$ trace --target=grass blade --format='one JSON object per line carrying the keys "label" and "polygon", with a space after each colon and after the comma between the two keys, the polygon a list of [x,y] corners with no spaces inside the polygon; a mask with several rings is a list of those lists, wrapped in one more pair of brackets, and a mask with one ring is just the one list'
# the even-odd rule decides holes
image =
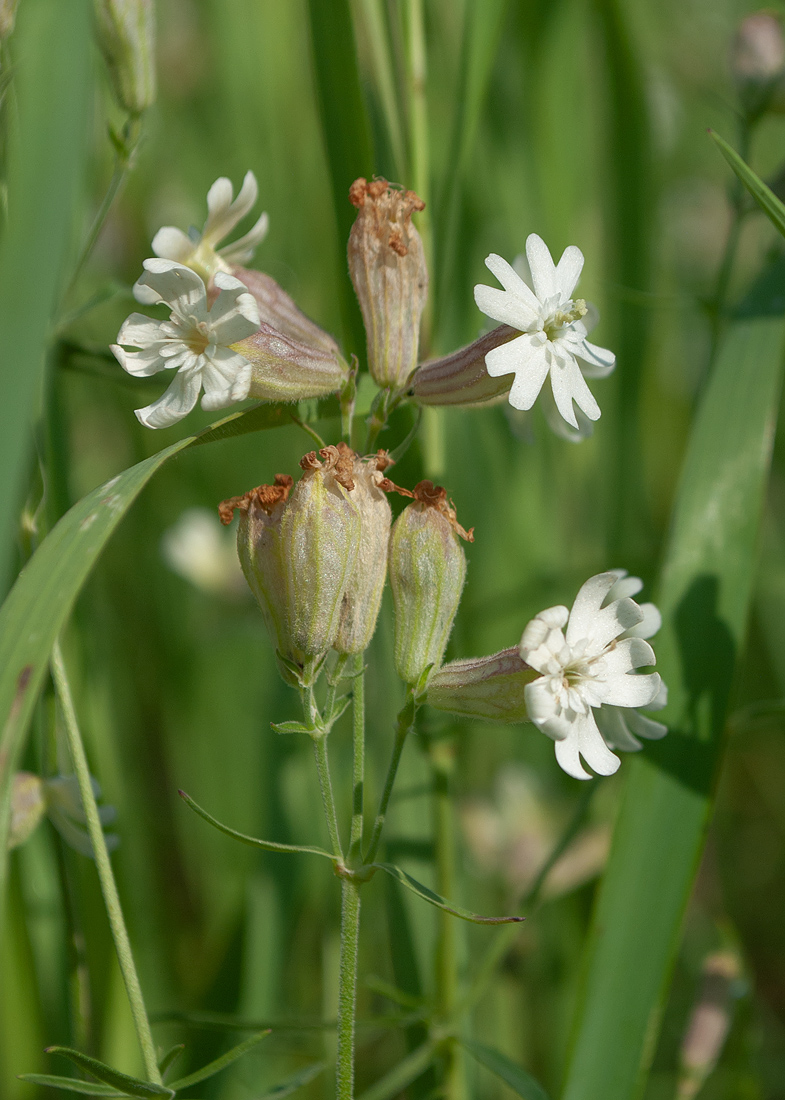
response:
{"label": "grass blade", "polygon": [[716,144],[740,181],[760,208],[764,212],[781,235],[785,237],[785,206],[769,188],[726,141],[715,132],[710,130],[709,134]]}
{"label": "grass blade", "polygon": [[728,696],[736,659],[742,645],[751,592],[757,537],[780,394],[785,326],[776,303],[785,289],[785,265],[780,261],[728,329],[695,422],[677,496],[660,589],[664,624],[657,643],[658,667],[670,689],[669,704],[663,719],[671,728],[668,736],[629,763],[626,789],[590,935],[587,964],[564,1100],[627,1100],[637,1094],[656,1038],[659,1014],[677,944],[679,928],[698,863],[710,811]]}
{"label": "grass blade", "polygon": [[27,563],[0,611],[0,792],[0,894],[3,888],[7,869],[7,832],[10,813],[10,787],[24,744],[27,729],[55,640],[69,615],[79,593],[109,538],[147,482],[169,459],[189,448],[289,422],[289,414],[279,407],[262,405],[226,418],[197,435],[187,437],[130,468],[84,497],[60,520]]}
{"label": "grass blade", "polygon": [[356,214],[348,199],[349,186],[359,176],[371,177],[375,168],[370,129],[360,83],[353,26],[348,0],[308,0],[318,103],[330,175],[338,236],[338,269],[340,273],[341,303],[347,352],[362,355],[365,349],[365,338],[360,311],[346,270],[346,243]]}
{"label": "grass blade", "polygon": [[100,1061],[71,1048],[59,1046],[47,1047],[47,1053],[61,1055],[71,1061],[79,1068],[116,1089],[120,1094],[141,1098],[141,1100],[153,1100],[158,1097],[173,1098],[175,1094],[172,1088],[144,1081],[120,1072]]}
{"label": "grass blade", "polygon": [[360,1095],[359,1100],[388,1100],[399,1095],[404,1089],[421,1076],[434,1060],[438,1049],[438,1042],[430,1038],[420,1048],[408,1055],[390,1070],[388,1074]]}
{"label": "grass blade", "polygon": [[310,1064],[284,1080],[257,1099],[260,1100],[282,1100],[308,1083],[321,1073],[326,1067],[326,1063],[322,1062]]}
{"label": "grass blade", "polygon": [[209,1078],[226,1068],[256,1046],[259,1042],[269,1034],[269,1030],[264,1030],[237,1045],[221,1056],[193,1073],[170,1083],[170,1088],[179,1091]]}
{"label": "grass blade", "polygon": [[499,1051],[466,1038],[459,1038],[460,1044],[481,1064],[506,1083],[514,1092],[525,1100],[548,1100],[548,1095],[539,1083],[530,1074]]}
{"label": "grass blade", "polygon": [[526,919],[520,916],[484,917],[473,913],[448,901],[432,890],[419,882],[400,868],[395,865],[387,863],[374,863],[375,868],[383,870],[412,892],[430,904],[452,915],[468,922],[480,924],[503,924],[520,922]]}
{"label": "grass blade", "polygon": [[250,846],[273,852],[318,854],[334,861],[335,856],[323,849],[316,847],[292,845],[255,838],[237,831],[221,823],[201,807],[183,791],[179,791],[180,796],[191,809],[219,831],[232,838]]}
{"label": "grass blade", "polygon": [[22,479],[30,443],[30,429],[73,224],[73,211],[87,151],[86,135],[90,128],[91,6],[86,0],[63,4],[56,0],[44,0],[36,5],[22,5],[17,32],[18,60],[14,81],[17,93],[18,123],[11,131],[8,177],[8,217],[0,249],[0,346],[3,350],[0,372],[0,465],[4,473],[0,495],[0,589],[5,591]]}

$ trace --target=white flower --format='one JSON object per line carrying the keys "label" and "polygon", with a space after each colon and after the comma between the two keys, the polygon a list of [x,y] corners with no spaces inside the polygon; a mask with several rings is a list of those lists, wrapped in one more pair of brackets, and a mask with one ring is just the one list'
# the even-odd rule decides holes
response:
{"label": "white flower", "polygon": [[[581,766],[580,757],[599,775],[614,774],[620,763],[602,736],[595,712],[601,716],[607,707],[623,708],[627,723],[635,708],[651,706],[661,693],[662,681],[657,673],[637,674],[636,669],[656,663],[650,644],[635,631],[651,627],[654,621],[626,592],[637,589],[637,578],[627,578],[616,570],[591,577],[581,588],[570,611],[561,605],[541,612],[525,627],[520,646],[521,658],[543,675],[524,688],[529,717],[540,730],[555,740],[556,759],[564,771],[578,779],[592,778]],[[633,747],[613,737],[614,747],[625,749]]]}
{"label": "white flower", "polygon": [[494,377],[514,372],[515,376],[509,396],[510,405],[522,411],[532,407],[549,373],[554,401],[559,414],[574,430],[582,431],[573,403],[590,422],[600,418],[600,409],[588,387],[584,377],[604,377],[613,370],[616,361],[613,353],[590,343],[587,339],[588,327],[584,319],[589,312],[584,300],[571,298],[585,260],[576,246],[567,247],[556,266],[546,245],[539,236],[532,234],[527,239],[526,250],[533,288],[500,256],[491,253],[485,264],[503,286],[502,290],[483,285],[475,286],[474,295],[478,307],[490,318],[519,330],[522,335],[490,351],[485,358],[486,370]]}
{"label": "white flower", "polygon": [[[135,413],[147,427],[160,428],[173,424],[192,410],[203,387],[202,409],[213,411],[245,398],[250,388],[252,367],[246,358],[229,346],[258,330],[260,322],[255,300],[240,281],[222,272],[214,276],[219,295],[208,311],[206,285],[194,271],[178,263],[163,259],[144,260],[145,271],[134,288],[135,296],[148,302],[165,303],[172,309],[169,321],[160,322],[138,313],[130,314],[118,334],[118,344],[111,349],[123,368],[131,374],[144,377],[166,369],[178,372],[162,398]],[[141,350],[129,351],[118,345],[127,345]]]}
{"label": "white flower", "polygon": [[249,171],[245,176],[241,189],[234,201],[232,183],[227,177],[220,177],[211,187],[207,196],[208,216],[201,234],[194,227],[187,234],[172,226],[163,227],[156,234],[152,243],[153,251],[158,257],[178,262],[194,269],[208,281],[217,271],[231,271],[232,265],[246,264],[252,257],[255,249],[266,235],[269,223],[268,215],[263,213],[249,232],[230,245],[217,249],[217,244],[228,235],[249,212],[257,201],[258,185],[253,172]]}

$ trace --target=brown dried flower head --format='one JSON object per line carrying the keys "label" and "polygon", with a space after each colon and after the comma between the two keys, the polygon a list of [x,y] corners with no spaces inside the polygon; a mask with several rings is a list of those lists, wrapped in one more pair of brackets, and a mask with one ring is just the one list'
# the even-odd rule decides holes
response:
{"label": "brown dried flower head", "polygon": [[424,209],[424,203],[414,192],[394,189],[384,179],[367,180],[360,178],[351,185],[349,198],[358,211],[348,242],[348,258],[350,274],[361,308],[365,325],[370,373],[381,388],[399,389],[403,387],[417,365],[420,323],[427,295],[428,277],[422,241],[411,220],[413,212]]}

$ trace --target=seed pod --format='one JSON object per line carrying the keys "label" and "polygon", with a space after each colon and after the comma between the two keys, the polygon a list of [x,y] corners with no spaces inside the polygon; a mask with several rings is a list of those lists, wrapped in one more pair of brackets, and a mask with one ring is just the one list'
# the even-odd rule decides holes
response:
{"label": "seed pod", "polygon": [[231,274],[245,284],[256,301],[261,321],[294,341],[334,354],[339,356],[339,348],[334,338],[304,314],[289,295],[282,289],[272,277],[262,272],[234,265],[231,268]]}
{"label": "seed pod", "polygon": [[490,377],[485,365],[485,356],[490,351],[520,334],[517,330],[504,324],[482,336],[471,344],[443,358],[427,361],[418,367],[412,379],[412,392],[417,401],[424,405],[480,406],[493,404],[504,399],[512,387],[513,375]]}
{"label": "seed pod", "polygon": [[322,465],[314,451],[302,458],[303,476],[294,488],[281,520],[281,550],[286,588],[287,621],[294,646],[308,657],[318,656],[331,648],[337,633],[343,596],[358,555],[361,526],[360,512],[350,495],[354,487],[352,459],[333,445],[318,452],[325,461]]}
{"label": "seed pod", "polygon": [[[359,653],[366,649],[374,633],[379,612],[386,575],[391,522],[391,510],[385,494],[393,486],[384,476],[385,469],[392,463],[385,451],[380,451],[375,455],[364,458],[352,454],[354,488],[351,498],[359,509],[361,520],[360,541],[356,564],[348,580],[342,603],[338,632],[333,647],[340,653]],[[345,444],[339,444],[337,449],[348,451]]]}
{"label": "seed pod", "polygon": [[132,115],[139,115],[156,100],[155,50],[155,18],[153,0],[95,0],[99,44],[105,59],[115,96],[119,104]]}
{"label": "seed pod", "polygon": [[8,840],[8,848],[14,848],[25,842],[40,822],[46,812],[46,797],[43,781],[35,774],[23,771],[14,774],[11,796],[11,807],[10,830]]}
{"label": "seed pod", "polygon": [[427,702],[435,708],[465,717],[475,717],[509,723],[522,723],[528,719],[524,693],[525,686],[540,675],[524,662],[516,646],[486,657],[454,661],[434,671],[427,683]]}
{"label": "seed pod", "polygon": [[241,511],[237,542],[238,554],[245,577],[260,606],[273,644],[278,652],[288,660],[296,660],[298,656],[292,642],[286,619],[286,588],[281,549],[281,522],[293,481],[289,475],[277,474],[274,485],[263,485],[242,496],[222,502],[218,509],[222,522],[227,525],[231,523],[235,509]]}
{"label": "seed pod", "polygon": [[473,542],[473,531],[466,532],[458,523],[454,509],[448,503],[445,489],[423,480],[414,488],[414,501],[399,516],[390,535],[389,568],[395,612],[394,654],[397,673],[408,686],[417,684],[427,666],[440,664],[458,606],[465,578],[466,561],[458,536]]}
{"label": "seed pod", "polygon": [[369,369],[376,383],[382,388],[396,389],[403,387],[417,365],[420,321],[427,295],[428,277],[422,241],[411,221],[412,212],[424,209],[424,203],[414,192],[394,190],[385,180],[379,179],[369,183],[361,177],[353,183],[349,193],[350,200],[359,210],[351,231],[348,244],[349,271],[360,304],[366,331]]}
{"label": "seed pod", "polygon": [[341,390],[349,378],[349,369],[338,351],[330,351],[296,341],[263,322],[256,332],[230,347],[244,356],[252,365],[252,377],[248,396],[267,401],[292,402],[314,397],[325,396]]}

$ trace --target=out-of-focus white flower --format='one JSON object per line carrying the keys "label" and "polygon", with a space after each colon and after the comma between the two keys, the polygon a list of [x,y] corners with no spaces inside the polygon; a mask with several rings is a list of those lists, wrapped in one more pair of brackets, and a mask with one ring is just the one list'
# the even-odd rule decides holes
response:
{"label": "out-of-focus white flower", "polygon": [[[19,772],[14,777],[11,802],[11,821],[9,847],[13,848],[24,843],[36,828],[45,814],[68,844],[85,856],[93,859],[93,848],[86,826],[86,817],[76,776],[72,774],[42,778],[30,772]],[[99,818],[103,828],[116,819],[114,806],[104,805],[99,807]],[[106,833],[105,837],[108,849],[113,850],[120,841],[116,834]],[[91,777],[91,783],[96,800],[101,797],[101,788],[95,779]]]}
{"label": "out-of-focus white flower", "polygon": [[576,246],[567,247],[556,266],[545,243],[539,236],[532,234],[527,238],[526,251],[532,286],[502,257],[491,253],[485,264],[503,286],[502,290],[479,284],[474,291],[476,304],[489,317],[520,331],[522,335],[489,351],[484,360],[488,374],[495,377],[514,372],[515,377],[509,396],[510,405],[524,411],[531,408],[549,375],[554,403],[560,417],[577,432],[586,435],[586,427],[578,418],[594,421],[600,417],[600,409],[584,378],[605,377],[615,366],[615,354],[589,342],[586,318],[592,319],[585,301],[571,298],[584,264],[583,254]]}
{"label": "out-of-focus white flower", "polygon": [[636,669],[656,663],[650,644],[633,630],[645,622],[645,613],[627,594],[609,601],[614,585],[629,586],[634,579],[621,578],[616,570],[591,577],[580,589],[570,612],[564,605],[544,610],[526,626],[520,644],[521,657],[542,676],[524,687],[528,716],[540,730],[555,740],[556,759],[564,771],[578,779],[592,778],[581,766],[580,757],[598,774],[609,775],[618,769],[620,761],[607,745],[595,719],[595,711],[606,706],[633,708],[650,706],[660,693],[662,682],[657,673],[637,674]]}
{"label": "out-of-focus white flower", "polygon": [[[643,746],[637,738],[660,739],[667,734],[667,726],[644,715],[638,709],[606,705],[596,711],[595,720],[608,746],[623,751],[639,751]],[[644,618],[620,637],[637,637],[648,639],[654,636],[662,626],[662,617],[657,607],[652,602],[638,605]],[[617,599],[636,595],[643,588],[643,581],[639,578],[630,576],[623,570],[611,570],[619,578],[606,597],[605,605]],[[667,686],[662,682],[657,696],[646,706],[651,710],[660,710],[667,705]]]}
{"label": "out-of-focus white flower", "polygon": [[162,541],[162,553],[170,568],[199,589],[215,594],[240,595],[247,591],[236,549],[235,538],[223,529],[216,514],[203,508],[192,508],[184,511],[175,524],[165,532]]}
{"label": "out-of-focus white flower", "polygon": [[[172,425],[192,410],[203,387],[202,408],[211,412],[248,397],[252,374],[251,363],[230,346],[255,332],[260,324],[256,301],[240,281],[220,271],[213,280],[220,293],[208,311],[206,287],[201,277],[188,267],[167,259],[144,260],[145,271],[133,289],[137,299],[148,304],[165,302],[172,312],[168,322],[160,322],[137,313],[128,316],[118,335],[118,343],[111,349],[123,368],[133,375],[145,377],[163,370],[176,370],[177,374],[164,395],[151,405],[135,411],[138,419],[148,427],[159,428]],[[126,351],[121,345],[136,347],[139,351]]]}
{"label": "out-of-focus white flower", "polygon": [[211,187],[207,196],[208,216],[201,233],[192,227],[187,234],[175,227],[167,226],[160,228],[151,242],[155,255],[191,267],[207,281],[218,271],[231,272],[232,265],[248,263],[256,248],[267,234],[269,223],[268,215],[264,212],[249,231],[235,242],[220,249],[216,247],[252,209],[258,198],[258,185],[253,172],[247,171],[237,198],[233,199],[233,185],[227,177],[220,177]]}

